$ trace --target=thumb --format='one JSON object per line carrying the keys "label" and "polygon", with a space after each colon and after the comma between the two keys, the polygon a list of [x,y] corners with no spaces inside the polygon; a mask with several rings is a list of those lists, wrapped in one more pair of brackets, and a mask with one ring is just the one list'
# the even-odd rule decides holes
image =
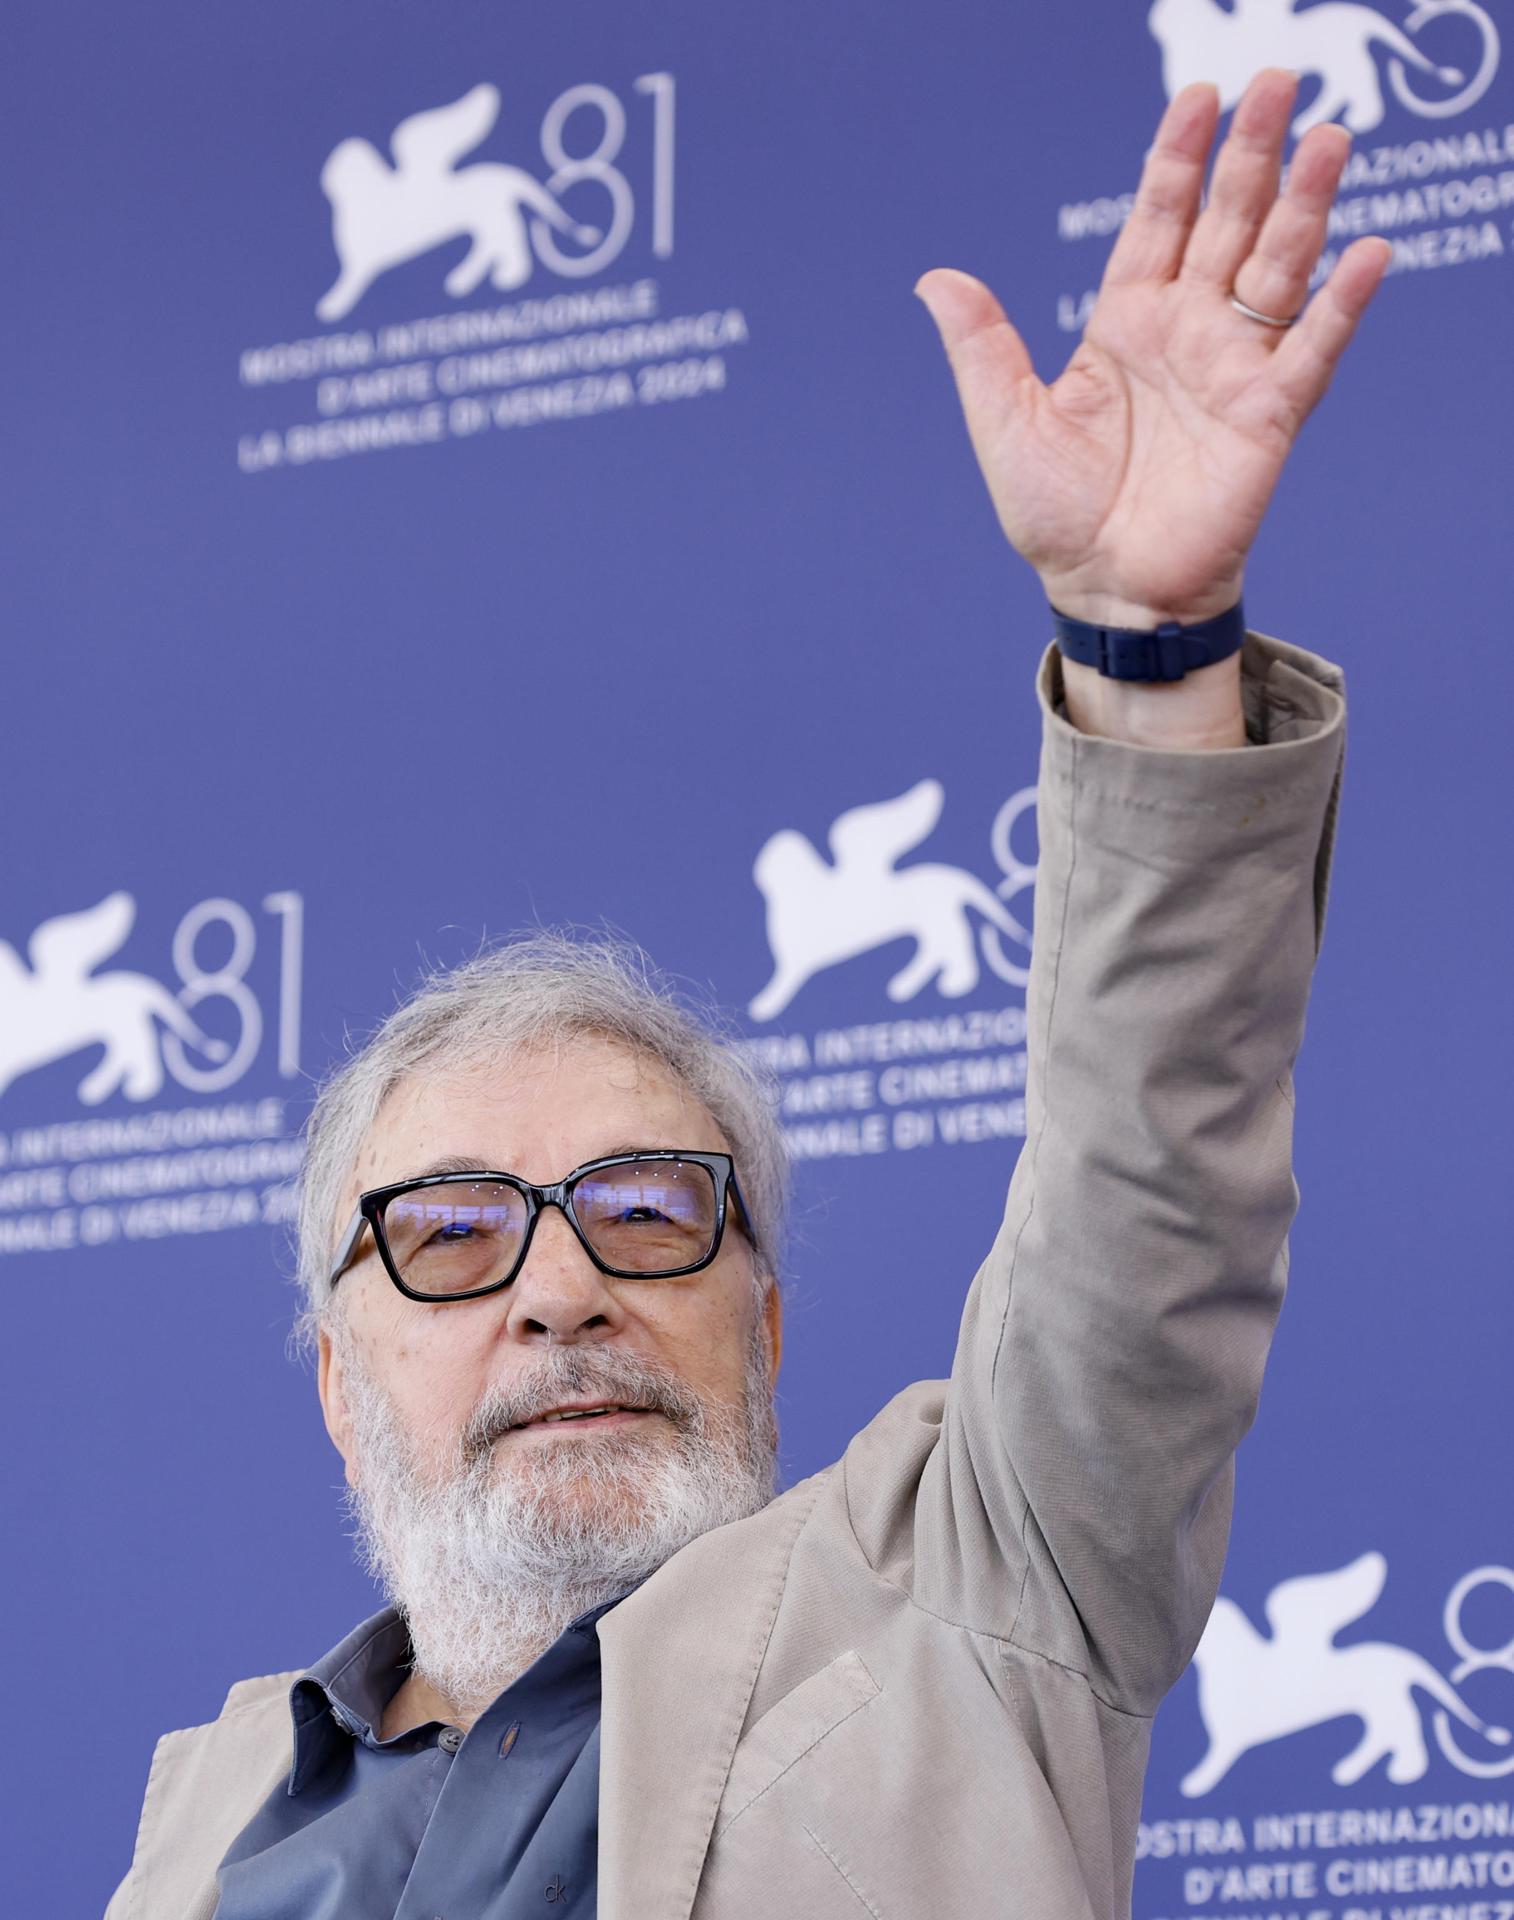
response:
{"label": "thumb", "polygon": [[969,430],[980,449],[1006,427],[1036,381],[1029,351],[992,292],[980,281],[959,270],[940,268],[925,273],[913,289],[933,318],[951,364]]}

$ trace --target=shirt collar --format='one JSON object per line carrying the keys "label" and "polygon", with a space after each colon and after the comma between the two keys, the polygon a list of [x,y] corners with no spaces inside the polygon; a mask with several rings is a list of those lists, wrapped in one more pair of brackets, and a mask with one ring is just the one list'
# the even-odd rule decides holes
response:
{"label": "shirt collar", "polygon": [[[289,1690],[294,1753],[285,1791],[292,1797],[301,1792],[345,1743],[355,1740],[377,1752],[414,1747],[440,1723],[434,1720],[383,1740],[378,1734],[383,1712],[404,1680],[411,1652],[408,1628],[392,1604],[365,1619],[324,1656],[294,1679]],[[564,1631],[594,1636],[599,1618],[626,1596],[625,1592],[577,1616]]]}
{"label": "shirt collar", "polygon": [[394,1606],[387,1606],[363,1621],[290,1685],[290,1706],[293,1734],[293,1758],[286,1790],[291,1796],[300,1792],[344,1742],[355,1739],[372,1748],[382,1745],[377,1733],[384,1709],[403,1680],[410,1649],[408,1630]]}

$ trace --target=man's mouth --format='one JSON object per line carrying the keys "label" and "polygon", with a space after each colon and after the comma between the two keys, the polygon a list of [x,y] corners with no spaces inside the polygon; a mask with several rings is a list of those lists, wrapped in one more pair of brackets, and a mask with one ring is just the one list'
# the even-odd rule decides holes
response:
{"label": "man's mouth", "polygon": [[650,1415],[653,1409],[618,1403],[601,1403],[595,1405],[554,1409],[510,1428],[511,1433],[551,1428],[627,1426]]}

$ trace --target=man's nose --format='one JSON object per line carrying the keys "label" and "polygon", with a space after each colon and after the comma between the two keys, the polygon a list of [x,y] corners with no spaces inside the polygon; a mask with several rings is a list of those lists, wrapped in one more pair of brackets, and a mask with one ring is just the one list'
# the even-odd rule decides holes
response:
{"label": "man's nose", "polygon": [[546,1207],[538,1218],[527,1257],[505,1294],[508,1304],[506,1324],[510,1337],[525,1343],[602,1340],[617,1331],[625,1318],[616,1298],[559,1208]]}

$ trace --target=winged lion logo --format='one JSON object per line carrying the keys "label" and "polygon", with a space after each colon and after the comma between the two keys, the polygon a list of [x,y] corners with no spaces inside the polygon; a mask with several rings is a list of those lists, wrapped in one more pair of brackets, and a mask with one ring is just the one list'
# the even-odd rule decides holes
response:
{"label": "winged lion logo", "polygon": [[599,230],[574,222],[549,190],[522,168],[496,163],[478,163],[459,170],[455,164],[487,136],[501,112],[498,88],[484,82],[451,104],[410,115],[395,128],[391,140],[393,165],[365,138],[342,139],[326,160],[319,179],[333,210],[333,238],[340,265],[339,278],[317,304],[317,316],[326,323],[344,319],[379,275],[465,234],[472,242],[467,255],[445,276],[445,290],[457,298],[473,292],[487,277],[495,288],[510,290],[523,284],[534,270],[523,207],[586,248],[602,239]]}
{"label": "winged lion logo", "polygon": [[[1169,98],[1191,81],[1206,80],[1219,85],[1222,109],[1234,107],[1253,74],[1273,64],[1320,78],[1319,92],[1292,123],[1295,135],[1337,117],[1356,134],[1376,129],[1385,115],[1385,101],[1374,50],[1385,51],[1389,83],[1400,104],[1422,117],[1446,117],[1465,110],[1485,93],[1497,70],[1501,44],[1493,20],[1475,0],[1419,0],[1402,27],[1357,0],[1330,0],[1300,8],[1296,0],[1233,0],[1228,10],[1216,0],[1154,0],[1147,21],[1163,52],[1163,76]],[[1478,62],[1470,76],[1455,67],[1436,65],[1413,40],[1431,21],[1451,21],[1460,28],[1470,52],[1477,42]],[[1407,78],[1410,68],[1455,91],[1441,95],[1416,93]]]}
{"label": "winged lion logo", "polygon": [[[786,828],[769,837],[756,856],[754,878],[765,899],[767,935],[774,962],[773,977],[749,1005],[753,1020],[773,1020],[816,973],[906,936],[915,939],[915,953],[886,986],[891,1001],[904,1002],[933,982],[943,995],[955,998],[973,991],[980,977],[972,914],[980,915],[984,955],[1001,979],[1023,986],[1028,974],[1005,957],[996,937],[1001,933],[1028,949],[1030,936],[990,887],[966,869],[935,862],[901,868],[896,863],[934,831],[945,802],[941,782],[927,778],[893,799],[857,806],[839,815],[828,832],[829,862],[802,833]],[[1019,892],[1034,872],[1007,853],[1009,829],[1034,793],[1014,796],[996,822],[994,844],[1004,843],[1005,890]]]}
{"label": "winged lion logo", "polygon": [[1354,1784],[1382,1759],[1393,1784],[1417,1782],[1428,1769],[1428,1751],[1416,1694],[1428,1695],[1442,1710],[1495,1746],[1508,1747],[1511,1737],[1505,1729],[1484,1723],[1465,1703],[1454,1686],[1415,1651],[1383,1641],[1336,1646],[1336,1636],[1367,1613],[1381,1596],[1388,1566],[1382,1553],[1368,1552],[1339,1570],[1287,1579],[1272,1589],[1264,1606],[1271,1636],[1261,1635],[1233,1600],[1218,1599],[1194,1657],[1209,1751],[1180,1784],[1189,1798],[1211,1792],[1242,1756],[1256,1747],[1338,1718],[1355,1717],[1363,1724],[1359,1742],[1332,1767],[1332,1778],[1339,1787]]}
{"label": "winged lion logo", "polygon": [[0,939],[0,1095],[20,1075],[92,1046],[104,1046],[104,1055],[79,1085],[79,1098],[94,1106],[118,1091],[137,1102],[156,1096],[163,1084],[159,1023],[212,1060],[226,1059],[228,1048],[207,1036],[174,997],[152,976],[124,970],[95,974],[94,969],[123,945],[134,924],[137,909],[131,894],[117,890],[89,909],[51,918],[37,927],[28,944],[29,968],[9,944]]}

